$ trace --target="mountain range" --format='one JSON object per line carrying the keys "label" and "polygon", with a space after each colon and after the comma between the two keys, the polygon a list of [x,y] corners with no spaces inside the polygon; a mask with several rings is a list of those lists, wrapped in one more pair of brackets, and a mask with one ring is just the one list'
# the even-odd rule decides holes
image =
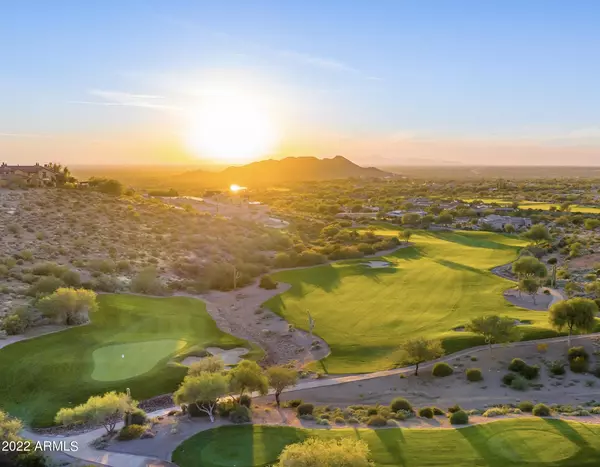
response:
{"label": "mountain range", "polygon": [[279,160],[272,159],[259,161],[241,166],[231,166],[219,172],[212,172],[204,170],[196,170],[183,173],[175,177],[179,183],[196,183],[202,186],[228,186],[232,184],[251,186],[270,184],[282,182],[329,180],[352,178],[376,178],[397,177],[398,175],[372,167],[362,167],[341,156],[336,156],[328,159],[319,159],[315,157],[290,157]]}

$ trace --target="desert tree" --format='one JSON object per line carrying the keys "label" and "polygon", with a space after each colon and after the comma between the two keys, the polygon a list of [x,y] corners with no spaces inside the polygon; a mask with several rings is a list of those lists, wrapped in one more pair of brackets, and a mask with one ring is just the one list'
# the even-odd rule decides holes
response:
{"label": "desert tree", "polygon": [[568,346],[571,347],[571,338],[573,331],[585,332],[589,332],[593,329],[595,322],[595,317],[598,312],[598,307],[593,300],[584,298],[573,298],[556,303],[549,308],[549,323],[556,329],[560,331],[566,327],[568,331]]}
{"label": "desert tree", "polygon": [[60,409],[55,418],[56,423],[64,426],[68,426],[86,424],[102,424],[108,433],[112,433],[118,421],[122,420],[125,415],[133,410],[137,406],[136,402],[132,400],[128,394],[113,391],[100,396],[92,396],[84,403],[72,408],[64,408]]}
{"label": "desert tree", "polygon": [[512,267],[512,271],[518,278],[532,277],[542,278],[547,276],[547,270],[544,264],[542,263],[536,258],[532,256],[523,256],[513,262]]}
{"label": "desert tree", "polygon": [[268,380],[259,365],[255,362],[247,360],[242,360],[229,372],[230,380],[230,389],[234,392],[239,394],[239,401],[246,390],[259,392],[261,394],[266,394],[268,389]]}
{"label": "desert tree", "polygon": [[475,318],[474,317],[466,327],[467,330],[476,334],[483,336],[486,343],[489,347],[490,355],[492,352],[492,345],[496,343],[504,343],[519,339],[518,331],[514,319],[507,317],[501,317],[497,315],[489,315]]}
{"label": "desert tree", "polygon": [[540,286],[539,280],[533,277],[523,277],[519,282],[518,287],[520,292],[524,292],[531,295],[534,304],[536,304],[536,294],[538,293]]}
{"label": "desert tree", "polygon": [[410,239],[413,234],[413,231],[410,229],[404,229],[400,234],[402,239],[407,243],[408,243]]}
{"label": "desert tree", "polygon": [[186,376],[180,386],[174,394],[173,399],[177,405],[189,405],[193,404],[201,411],[206,413],[212,422],[214,422],[214,411],[217,405],[219,399],[227,394],[229,386],[227,377],[221,373],[203,372],[194,376],[190,375]]}
{"label": "desert tree", "polygon": [[516,230],[513,224],[507,223],[504,227],[504,231],[507,233],[511,234],[515,232]]}
{"label": "desert tree", "polygon": [[52,294],[41,299],[37,304],[38,309],[46,316],[61,324],[74,325],[85,323],[89,321],[89,314],[96,311],[98,308],[95,292],[85,289],[59,288]]}
{"label": "desert tree", "polygon": [[551,239],[550,234],[545,226],[541,224],[534,224],[528,231],[523,234],[523,238],[524,237],[530,240],[537,245],[545,241],[550,241]]}
{"label": "desert tree", "polygon": [[402,362],[408,364],[415,365],[415,376],[418,376],[419,365],[424,362],[438,358],[445,354],[440,340],[429,340],[422,337],[407,340],[401,347]]}
{"label": "desert tree", "polygon": [[191,364],[188,371],[188,375],[192,376],[196,376],[202,373],[220,373],[224,371],[225,365],[223,359],[219,356],[209,356],[202,359]]}
{"label": "desert tree", "polygon": [[298,374],[295,369],[282,366],[274,366],[267,369],[267,377],[269,382],[269,386],[273,388],[277,406],[280,407],[280,396],[284,389],[296,385],[298,378]]}

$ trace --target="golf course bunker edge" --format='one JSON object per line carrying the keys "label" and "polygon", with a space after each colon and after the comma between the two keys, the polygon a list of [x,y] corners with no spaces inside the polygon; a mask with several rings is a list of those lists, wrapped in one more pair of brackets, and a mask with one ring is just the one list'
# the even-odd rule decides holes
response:
{"label": "golf course bunker edge", "polygon": [[94,368],[91,378],[97,381],[117,381],[127,379],[141,375],[151,370],[160,361],[173,354],[186,345],[186,341],[173,339],[156,340],[118,344],[113,344],[98,348],[92,353]]}

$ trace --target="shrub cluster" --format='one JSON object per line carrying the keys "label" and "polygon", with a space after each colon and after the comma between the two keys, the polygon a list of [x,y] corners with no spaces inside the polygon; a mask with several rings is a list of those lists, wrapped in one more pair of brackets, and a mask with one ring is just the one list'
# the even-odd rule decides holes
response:
{"label": "shrub cluster", "polygon": [[459,425],[468,424],[469,420],[469,416],[466,412],[462,410],[458,410],[450,415],[450,423],[453,425]]}
{"label": "shrub cluster", "polygon": [[477,368],[470,368],[466,370],[466,374],[467,380],[471,382],[475,382],[483,380],[483,375],[481,369]]}
{"label": "shrub cluster", "polygon": [[121,429],[117,438],[121,441],[131,440],[140,438],[140,437],[146,430],[145,426],[136,424],[132,424],[125,426]]}
{"label": "shrub cluster", "polygon": [[583,373],[588,371],[589,365],[589,353],[581,346],[570,348],[568,352],[568,357],[570,369],[575,373]]}
{"label": "shrub cluster", "polygon": [[447,363],[443,362],[440,362],[435,364],[432,370],[432,375],[436,377],[446,377],[452,375],[454,371],[452,367]]}
{"label": "shrub cluster", "polygon": [[546,405],[542,403],[539,403],[534,406],[532,410],[533,415],[538,416],[550,416],[551,412],[550,408]]}
{"label": "shrub cluster", "polygon": [[303,403],[297,406],[297,414],[301,416],[304,415],[312,415],[314,410],[314,405],[310,403]]}

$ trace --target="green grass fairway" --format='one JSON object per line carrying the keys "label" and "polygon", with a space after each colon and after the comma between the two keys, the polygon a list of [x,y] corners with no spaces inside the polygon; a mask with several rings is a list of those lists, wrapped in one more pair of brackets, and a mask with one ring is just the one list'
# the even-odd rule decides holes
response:
{"label": "green grass fairway", "polygon": [[518,466],[539,467],[590,467],[600,465],[600,426],[559,420],[526,418],[517,420],[505,420],[457,429],[337,429],[333,430],[319,429],[308,430],[289,427],[263,426],[226,426],[199,433],[183,442],[173,453],[173,461],[181,467],[263,467],[275,462],[285,446],[292,443],[300,442],[310,436],[326,438],[354,437],[366,441],[369,445],[373,461],[377,467],[401,466],[406,467],[514,467]]}
{"label": "green grass fairway", "polygon": [[91,376],[95,381],[116,381],[131,378],[145,373],[150,370],[163,359],[175,353],[186,345],[186,341],[170,339],[104,346],[95,350],[92,355],[94,364],[94,369]]}
{"label": "green grass fairway", "polygon": [[175,352],[183,352],[195,345],[228,348],[243,346],[249,347],[248,343],[220,331],[200,300],[185,297],[155,298],[126,295],[100,295],[99,299],[99,311],[93,315],[91,324],[17,343],[0,350],[0,408],[35,426],[50,426],[58,409],[79,404],[90,396],[113,390],[124,391],[129,387],[134,398],[141,399],[169,392],[175,389],[185,374],[186,368],[166,364]]}
{"label": "green grass fairway", "polygon": [[[532,320],[533,326],[523,326],[523,331],[531,336],[550,335],[546,313],[534,312],[516,307],[504,299],[503,291],[514,284],[491,273],[490,268],[512,261],[523,242],[519,238],[488,232],[421,232],[410,238],[416,246],[399,250],[394,254],[382,258],[392,263],[392,268],[372,269],[357,260],[298,270],[284,271],[273,275],[277,280],[292,284],[290,290],[268,301],[264,304],[299,328],[307,329],[306,309],[310,311],[315,320],[315,332],[330,345],[332,353],[322,363],[328,373],[348,373],[367,372],[389,368],[395,363],[393,354],[404,340],[418,336],[443,339],[446,350],[451,352],[474,345],[483,344],[483,340],[469,333],[451,331],[454,327],[468,323],[471,318],[491,313]],[[376,232],[385,235],[396,235],[398,230],[385,229]]]}

